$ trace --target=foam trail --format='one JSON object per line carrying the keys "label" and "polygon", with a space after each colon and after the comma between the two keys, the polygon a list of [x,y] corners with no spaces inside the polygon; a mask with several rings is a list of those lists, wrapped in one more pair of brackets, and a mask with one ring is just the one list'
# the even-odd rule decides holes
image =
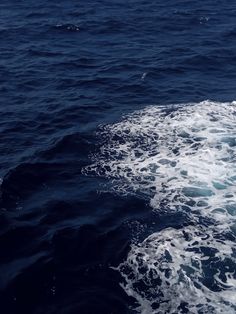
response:
{"label": "foam trail", "polygon": [[131,193],[148,200],[154,211],[183,211],[188,215],[192,225],[179,229],[166,229],[151,235],[142,243],[133,245],[127,259],[117,268],[124,279],[123,287],[128,294],[134,297],[139,305],[137,311],[141,313],[236,313],[236,246],[235,241],[236,227],[236,102],[221,103],[206,101],[200,103],[169,106],[154,106],[135,112],[116,124],[107,126],[99,132],[104,137],[105,143],[98,154],[92,157],[94,163],[83,170],[88,174],[94,174],[112,179],[112,190],[125,194]]}

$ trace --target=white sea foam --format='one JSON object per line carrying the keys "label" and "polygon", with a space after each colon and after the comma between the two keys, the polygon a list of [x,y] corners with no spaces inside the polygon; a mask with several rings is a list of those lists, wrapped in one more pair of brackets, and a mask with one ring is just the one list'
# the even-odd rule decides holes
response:
{"label": "white sea foam", "polygon": [[133,245],[126,261],[117,267],[124,279],[123,287],[127,293],[135,298],[139,304],[138,311],[143,313],[236,313],[236,246],[235,242],[236,226],[236,103],[221,103],[205,101],[200,103],[169,106],[153,106],[127,116],[119,123],[107,126],[99,131],[105,142],[98,154],[93,156],[93,164],[85,169],[85,172],[107,177],[112,179],[112,190],[124,194],[132,193],[148,200],[155,211],[185,211],[193,225],[179,229],[167,229],[151,235],[141,244]]}
{"label": "white sea foam", "polygon": [[[143,314],[156,313],[215,313],[235,313],[236,309],[235,251],[236,247],[232,241],[224,239],[221,235],[200,227],[191,226],[178,230],[170,228],[166,229],[159,233],[155,233],[150,236],[142,243],[138,245],[133,245],[126,261],[119,265],[118,269],[121,273],[125,280],[125,284],[122,285],[128,295],[133,296],[139,303],[138,311]],[[189,310],[184,312],[184,308]]]}

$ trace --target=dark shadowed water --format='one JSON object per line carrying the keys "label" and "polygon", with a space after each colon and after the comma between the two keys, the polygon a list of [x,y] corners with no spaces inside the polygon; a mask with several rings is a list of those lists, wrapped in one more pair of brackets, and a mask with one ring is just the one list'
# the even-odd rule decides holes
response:
{"label": "dark shadowed water", "polygon": [[[235,245],[236,227],[236,139],[236,84],[236,3],[231,0],[178,1],[70,0],[64,1],[0,0],[0,167],[1,187],[0,212],[0,314],[106,314],[225,313],[236,313],[236,249]],[[184,104],[174,108],[171,104]]]}

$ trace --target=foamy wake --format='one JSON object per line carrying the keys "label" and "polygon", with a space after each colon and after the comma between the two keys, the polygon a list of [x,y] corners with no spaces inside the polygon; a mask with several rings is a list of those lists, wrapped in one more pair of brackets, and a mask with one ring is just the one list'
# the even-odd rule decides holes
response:
{"label": "foamy wake", "polygon": [[236,313],[236,195],[236,102],[222,103],[206,101],[200,103],[169,106],[153,106],[129,115],[117,124],[107,126],[99,131],[105,142],[98,154],[93,156],[93,164],[84,169],[85,174],[94,174],[112,179],[112,190],[119,193],[127,194],[131,193],[149,200],[154,211],[184,211],[191,221],[191,226],[180,229],[169,228],[153,234],[137,246],[133,244],[126,260],[117,267],[124,279],[123,287],[129,296],[133,296],[138,304],[137,311],[141,313]]}

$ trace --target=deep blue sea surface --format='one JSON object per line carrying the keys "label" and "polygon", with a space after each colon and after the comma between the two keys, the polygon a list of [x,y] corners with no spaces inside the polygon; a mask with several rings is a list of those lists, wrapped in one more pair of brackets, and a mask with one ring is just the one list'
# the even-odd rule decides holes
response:
{"label": "deep blue sea surface", "polygon": [[0,236],[0,314],[119,314],[236,313],[236,102],[236,40],[236,2],[232,0],[165,0],[103,0],[31,1],[1,0],[0,7]]}

